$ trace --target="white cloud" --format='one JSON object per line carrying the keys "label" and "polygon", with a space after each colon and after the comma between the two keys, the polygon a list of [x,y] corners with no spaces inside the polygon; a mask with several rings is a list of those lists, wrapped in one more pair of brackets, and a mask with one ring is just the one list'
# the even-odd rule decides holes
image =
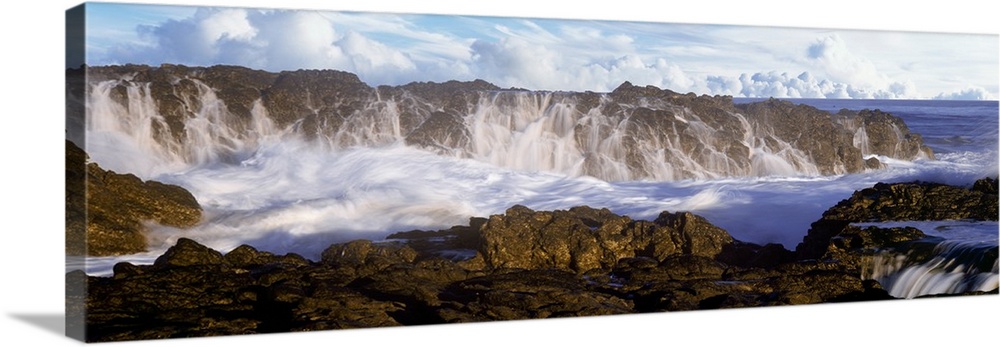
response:
{"label": "white cloud", "polygon": [[819,79],[809,72],[803,72],[794,76],[786,72],[769,71],[751,74],[743,73],[737,78],[725,76],[708,76],[706,80],[709,93],[747,97],[809,98],[836,98],[841,99],[848,98],[865,99],[880,98],[887,99],[910,98],[915,94],[915,88],[912,83],[896,82],[892,83],[885,89],[865,89],[850,84],[832,81],[828,79]]}
{"label": "white cloud", "polygon": [[847,44],[841,37],[835,34],[819,40],[808,47],[807,57],[813,65],[825,74],[829,79],[863,88],[878,88],[888,84],[888,77],[880,73],[875,65],[869,60],[856,56],[848,49]]}
{"label": "white cloud", "polygon": [[[622,53],[634,49],[633,46],[635,41],[632,37],[622,34],[608,34],[595,28],[589,27],[570,25],[564,25],[560,27],[560,33],[561,41],[565,41],[569,45],[578,46],[590,46],[591,49],[597,49]],[[600,43],[600,48],[592,47],[594,43]]]}
{"label": "white cloud", "polygon": [[820,88],[818,82],[807,73],[803,73],[795,77],[791,76],[787,73],[780,73],[772,71],[767,73],[743,74],[738,78],[741,88],[737,94],[742,96],[753,97],[812,98],[822,98],[826,96]]}
{"label": "white cloud", "polygon": [[906,80],[895,80],[884,73],[870,60],[856,55],[848,47],[847,42],[836,34],[819,39],[808,47],[806,57],[809,64],[829,82],[818,90],[826,97],[874,98],[921,98],[913,82]]}
{"label": "white cloud", "polygon": [[[764,29],[751,30],[752,35],[733,30],[694,30],[702,27],[684,27],[673,33],[654,25],[617,25],[545,20],[428,17],[382,14],[203,8],[188,17],[139,27],[141,43],[131,40],[94,52],[104,56],[94,63],[142,63],[154,65],[166,62],[193,65],[233,64],[272,71],[303,69],[335,69],[353,72],[370,85],[433,81],[484,79],[501,86],[546,90],[575,90],[610,91],[625,81],[677,91],[755,97],[818,98],[920,98],[916,83],[906,77],[918,72],[899,73],[898,65],[867,59],[872,43],[863,40],[861,56],[852,50],[847,39],[858,42],[860,36],[794,31],[793,39],[774,43],[760,38]],[[987,89],[971,87],[954,93],[941,93],[937,98],[995,98]],[[879,64],[891,66],[883,72]]]}
{"label": "white cloud", "polygon": [[[690,77],[680,66],[669,63],[663,59],[648,60],[632,54],[618,56],[604,59],[603,54],[595,54],[590,56],[578,54],[571,55],[545,44],[533,42],[517,37],[509,37],[495,42],[480,40],[472,44],[473,56],[471,63],[473,74],[478,78],[482,78],[504,87],[517,87],[546,90],[611,91],[626,80],[637,85],[652,85],[679,91],[704,90],[704,83]],[[609,39],[621,42],[621,37],[610,37]],[[600,45],[600,41],[594,40],[591,44]]]}
{"label": "white cloud", "polygon": [[566,83],[556,64],[561,59],[557,52],[550,50],[543,46],[531,44],[519,38],[513,37],[493,42],[480,40],[473,43],[471,47],[473,52],[472,59],[473,73],[502,86],[521,87],[536,89],[557,89]]}
{"label": "white cloud", "polygon": [[706,76],[706,82],[709,93],[721,95],[741,95],[742,88],[742,82],[737,78],[725,76]]}
{"label": "white cloud", "polygon": [[817,40],[807,47],[804,61],[809,70],[795,74],[788,72],[773,71],[752,73],[743,73],[737,78],[715,75],[706,77],[709,93],[751,97],[808,98],[856,98],[860,99],[881,98],[893,99],[906,98],[920,98],[914,83],[907,80],[894,80],[879,71],[875,64],[868,60],[857,56],[849,50],[846,42],[835,34]]}
{"label": "white cloud", "polygon": [[611,91],[625,81],[638,85],[650,85],[681,91],[704,90],[705,82],[690,76],[679,65],[670,63],[658,56],[638,53],[635,40],[627,35],[608,32],[585,26],[562,24],[554,32],[532,21],[519,21],[510,25],[495,25],[494,30],[504,35],[496,40],[482,39],[470,45],[474,56],[469,63],[475,78],[483,78],[501,86],[548,90]]}
{"label": "white cloud", "polygon": [[942,93],[934,97],[934,99],[945,100],[997,100],[996,96],[990,93],[985,89],[981,87],[970,87],[963,90],[957,91],[950,93]]}
{"label": "white cloud", "polygon": [[349,32],[344,38],[336,42],[336,46],[340,47],[349,54],[353,71],[368,77],[370,80],[391,81],[395,79],[393,75],[398,74],[412,75],[417,66],[404,54],[383,44],[372,40],[356,32]]}
{"label": "white cloud", "polygon": [[249,42],[256,35],[257,31],[247,20],[247,14],[245,10],[237,9],[224,9],[210,14],[205,18],[200,20],[198,24],[202,27],[201,34],[205,37],[201,38],[207,42],[213,42],[222,39],[228,39],[238,41]]}
{"label": "white cloud", "polygon": [[[334,67],[345,68],[350,67],[349,52],[333,44],[340,36],[328,19],[315,12],[293,12],[275,11],[273,12],[262,12],[252,17],[253,23],[260,31],[254,48],[260,58],[247,62],[255,67],[273,71],[282,70],[330,68]],[[231,56],[232,61],[239,61],[247,57]]]}
{"label": "white cloud", "polygon": [[148,43],[143,45],[124,44],[114,48],[114,59],[104,59],[109,63],[122,62],[156,64],[165,62],[201,66],[220,64],[233,64],[272,71],[306,69],[336,69],[355,72],[371,84],[397,83],[400,76],[416,77],[417,66],[406,54],[397,49],[371,39],[358,32],[349,30],[337,31],[337,24],[321,12],[303,11],[269,11],[202,8],[189,18],[165,21],[157,26],[140,26],[140,35]]}

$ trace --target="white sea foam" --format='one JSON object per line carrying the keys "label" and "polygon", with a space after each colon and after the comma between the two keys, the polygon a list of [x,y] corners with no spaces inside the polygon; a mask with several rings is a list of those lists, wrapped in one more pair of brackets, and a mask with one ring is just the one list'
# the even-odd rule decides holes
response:
{"label": "white sea foam", "polygon": [[898,221],[876,222],[853,223],[853,225],[860,227],[866,227],[873,226],[883,228],[908,227],[912,227],[920,230],[927,235],[949,240],[954,241],[974,242],[986,245],[997,245],[999,241],[995,238],[1000,230],[996,221],[942,220],[944,221]]}
{"label": "white sea foam", "polygon": [[[497,214],[518,203],[537,210],[565,209],[581,205],[600,207],[638,219],[654,219],[663,211],[693,211],[730,232],[737,239],[758,243],[779,243],[792,250],[821,213],[859,189],[869,187],[880,181],[911,181],[940,176],[934,165],[905,164],[875,173],[821,177],[785,177],[737,178],[667,182],[608,182],[589,177],[571,177],[545,172],[504,169],[473,160],[447,157],[400,145],[377,148],[356,148],[335,152],[323,151],[291,140],[266,145],[238,164],[204,164],[182,172],[159,175],[156,179],[188,188],[206,209],[205,221],[187,231],[156,226],[150,236],[152,247],[145,264],[183,236],[225,252],[243,243],[278,254],[294,252],[315,260],[329,244],[358,238],[381,239],[393,232],[417,229],[434,230],[467,223],[469,217]],[[95,260],[93,271],[109,268],[113,260]],[[141,255],[121,259],[143,263]]]}
{"label": "white sea foam", "polygon": [[[125,106],[109,103],[110,85],[98,85],[91,99],[86,148],[92,160],[109,169],[188,188],[205,209],[205,220],[188,230],[152,226],[149,254],[117,258],[88,258],[86,266],[90,273],[106,273],[117,260],[147,263],[181,237],[187,237],[224,252],[244,243],[277,254],[294,252],[315,260],[328,244],[357,238],[380,239],[395,231],[439,229],[466,223],[470,217],[495,215],[518,203],[539,210],[565,209],[582,205],[603,208],[638,219],[653,219],[663,211],[690,211],[704,216],[741,240],[758,243],[778,243],[792,249],[824,211],[857,190],[881,183],[920,180],[966,185],[997,172],[996,150],[978,148],[942,155],[936,160],[904,161],[878,156],[888,169],[858,174],[819,176],[803,154],[784,143],[758,141],[748,127],[746,143],[754,152],[755,177],[725,177],[730,163],[709,153],[704,165],[683,158],[650,166],[655,174],[645,180],[625,180],[630,174],[616,157],[616,125],[589,115],[570,115],[549,96],[517,96],[515,102],[483,105],[465,121],[473,129],[471,149],[465,154],[444,153],[404,146],[391,113],[376,113],[392,102],[377,100],[370,109],[379,117],[354,120],[339,132],[311,142],[269,123],[265,108],[256,105],[243,130],[208,126],[228,117],[209,88],[201,88],[203,107],[188,121],[184,147],[167,133],[153,103],[138,84],[128,87],[136,101]],[[567,148],[573,122],[593,123],[605,133],[586,141],[579,152]],[[596,179],[583,170],[581,153],[602,154],[592,162],[601,164],[598,173],[609,180]],[[693,131],[711,132],[692,114],[678,113]],[[646,159],[661,157],[670,146],[649,142]],[[697,179],[674,180],[674,172],[697,172]]]}
{"label": "white sea foam", "polygon": [[[666,181],[731,177],[818,175],[822,172],[809,153],[774,135],[773,124],[748,120],[743,114],[729,111],[705,121],[690,109],[661,101],[645,100],[638,105],[620,104],[603,94],[595,105],[583,106],[574,96],[561,92],[509,92],[481,93],[454,122],[460,122],[464,131],[422,140],[420,145],[438,154],[474,159],[503,168],[552,172],[570,176],[591,176],[611,181],[645,180]],[[386,100],[376,95],[343,115],[318,117],[323,125],[304,131],[299,122],[280,128],[271,121],[260,99],[251,105],[250,118],[233,115],[211,87],[196,79],[187,78],[195,90],[175,91],[172,101],[181,103],[182,115],[172,115],[170,121],[162,115],[148,83],[120,80],[94,82],[86,98],[88,151],[110,170],[131,172],[146,177],[178,170],[178,166],[231,161],[273,139],[311,138],[313,146],[335,151],[356,147],[380,147],[408,141],[401,122],[426,122],[438,108],[407,94]],[[734,150],[727,139],[734,136],[746,151]],[[829,168],[834,173],[845,173],[843,162]],[[668,113],[683,126],[665,120]]]}

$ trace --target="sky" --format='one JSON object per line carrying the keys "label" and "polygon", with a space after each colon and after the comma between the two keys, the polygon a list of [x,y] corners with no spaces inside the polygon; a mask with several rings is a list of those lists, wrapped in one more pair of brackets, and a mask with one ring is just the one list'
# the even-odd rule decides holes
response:
{"label": "sky", "polygon": [[486,80],[499,86],[544,90],[609,92],[627,80],[636,85],[651,85],[684,93],[732,95],[742,97],[942,99],[998,99],[1000,44],[997,35],[689,24],[645,22],[386,13],[130,4],[93,3],[87,9],[86,60],[89,65],[177,63],[191,66],[238,65],[270,71],[305,69],[333,69],[353,72],[370,85],[398,85],[416,81]]}

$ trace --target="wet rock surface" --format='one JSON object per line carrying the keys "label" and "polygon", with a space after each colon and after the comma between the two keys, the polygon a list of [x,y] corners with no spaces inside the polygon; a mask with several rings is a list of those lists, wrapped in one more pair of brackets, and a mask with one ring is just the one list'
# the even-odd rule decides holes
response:
{"label": "wet rock surface", "polygon": [[718,254],[724,245],[732,242],[731,236],[723,230],[690,213],[663,214],[653,222],[632,220],[628,217],[612,215],[608,210],[596,211],[587,207],[579,207],[566,211],[536,212],[522,206],[515,206],[502,215],[493,215],[481,230],[483,243],[481,247],[486,264],[493,268],[540,269],[556,269],[580,273],[610,267],[622,258],[639,255],[661,260],[674,254],[688,254],[712,257]]}
{"label": "wet rock surface", "polygon": [[183,188],[154,181],[143,181],[132,174],[120,174],[103,169],[95,163],[87,163],[87,154],[70,141],[66,141],[66,255],[103,256],[138,253],[146,250],[145,223],[151,223],[180,228],[193,226],[201,220],[202,210],[195,198]]}
{"label": "wet rock surface", "polygon": [[[314,261],[295,254],[276,255],[244,245],[224,253],[182,238],[151,265],[117,264],[112,277],[88,277],[80,272],[67,273],[67,283],[87,282],[86,299],[72,311],[85,312],[89,342],[486,321],[892,299],[878,282],[861,278],[862,263],[875,249],[925,239],[923,234],[911,228],[861,228],[850,226],[852,222],[909,219],[997,219],[997,183],[994,179],[977,182],[971,189],[924,183],[882,184],[858,192],[825,213],[794,252],[776,244],[758,245],[733,239],[728,232],[689,212],[664,212],[652,221],[637,220],[585,205],[561,211],[535,211],[523,206],[444,230],[415,230],[393,234],[383,241],[359,240],[331,245]],[[581,164],[583,173],[610,179],[653,177],[660,179],[702,178],[706,175],[746,176],[787,169],[818,174],[848,173],[881,168],[883,164],[866,153],[904,158],[934,157],[898,118],[877,111],[845,112],[834,115],[809,107],[776,100],[737,105],[727,96],[699,96],[625,83],[611,93],[538,92],[500,88],[485,81],[432,83],[369,87],[352,74],[336,71],[299,70],[274,73],[236,67],[134,66],[88,67],[88,78],[116,83],[111,98],[121,104],[138,95],[151,98],[164,121],[153,124],[153,131],[182,148],[186,141],[186,125],[202,111],[219,111],[220,126],[233,135],[280,129],[335,146],[399,143],[461,156],[475,140],[469,116],[502,116],[525,103],[538,106],[538,112],[558,111],[548,129],[584,149],[622,134],[618,161],[628,170],[618,176],[603,176],[601,155],[588,155]],[[144,250],[141,219],[181,227],[197,222],[201,211],[184,190],[84,165],[87,155],[67,149],[67,239],[95,242],[85,250],[66,250],[94,255],[134,253]],[[671,143],[670,157],[692,159],[667,178],[649,170],[648,143]],[[800,160],[776,161],[764,154],[791,153]],[[711,162],[733,171],[704,171]],[[110,207],[132,206],[123,213]]]}
{"label": "wet rock surface", "polygon": [[861,148],[864,155],[874,154],[900,158],[918,158],[924,156],[933,158],[933,151],[924,144],[920,134],[910,133],[908,127],[900,118],[879,110],[866,110],[856,112],[850,111],[843,111],[837,114],[846,117],[837,121],[847,127],[854,136],[854,140]]}
{"label": "wet rock surface", "polygon": [[813,223],[808,233],[796,248],[797,256],[801,259],[839,258],[845,249],[851,250],[883,248],[899,243],[921,239],[925,236],[918,230],[910,228],[879,228],[875,227],[861,228],[849,225],[858,222],[916,221],[963,220],[994,221],[998,220],[998,198],[996,178],[984,178],[977,181],[970,187],[961,187],[929,182],[879,183],[870,188],[859,190],[824,213],[821,219]]}
{"label": "wet rock surface", "polygon": [[[224,254],[183,238],[148,267],[119,263],[111,277],[87,277],[87,340],[102,341],[393,326],[767,306],[892,299],[877,281],[862,279],[860,265],[874,249],[925,238],[919,230],[908,228],[861,228],[844,225],[837,233],[825,236],[812,231],[795,253],[775,244],[757,245],[737,240],[696,214],[664,212],[653,221],[635,220],[600,209],[582,206],[567,210],[539,211],[516,205],[500,215],[471,219],[469,224],[436,231],[417,230],[393,234],[385,241],[358,240],[329,246],[318,261],[311,261],[294,254],[276,255],[243,245]],[[828,211],[818,225],[844,223],[846,216],[863,216],[867,219],[909,214],[885,214],[873,203],[865,203],[868,213],[851,207],[873,195],[864,189]],[[894,193],[945,189],[938,185],[906,183],[872,187],[885,195],[879,199],[898,200]],[[995,180],[986,179],[973,188],[949,187],[966,195],[995,194]],[[822,244],[822,252],[808,256],[813,244]],[[79,279],[81,274],[72,272],[66,276]]]}
{"label": "wet rock surface", "polygon": [[[354,74],[331,70],[307,70],[268,72],[232,66],[192,67],[168,64],[155,67],[140,65],[87,67],[87,79],[93,83],[114,83],[110,98],[121,105],[138,104],[151,100],[162,119],[150,125],[154,134],[167,134],[154,140],[174,147],[197,146],[197,139],[188,137],[187,127],[209,119],[222,129],[229,142],[253,143],[262,130],[294,132],[302,137],[340,147],[379,145],[401,142],[443,154],[477,158],[505,155],[494,152],[510,143],[476,144],[477,139],[494,138],[504,131],[525,132],[528,123],[545,129],[544,141],[572,141],[561,144],[581,160],[581,173],[609,180],[649,178],[667,180],[724,176],[756,176],[778,173],[841,174],[881,168],[877,161],[865,160],[864,155],[882,155],[907,160],[933,156],[918,134],[911,134],[901,119],[877,110],[833,114],[811,107],[773,99],[749,104],[734,104],[731,97],[683,94],[650,86],[641,87],[625,82],[611,93],[532,91],[502,88],[485,81],[417,82],[399,86],[367,86]],[[666,161],[674,168],[665,172],[660,164]],[[609,162],[624,166],[609,172]],[[67,76],[81,75],[79,70],[67,70]],[[541,164],[559,168],[558,163]],[[597,150],[609,146],[616,150]]]}

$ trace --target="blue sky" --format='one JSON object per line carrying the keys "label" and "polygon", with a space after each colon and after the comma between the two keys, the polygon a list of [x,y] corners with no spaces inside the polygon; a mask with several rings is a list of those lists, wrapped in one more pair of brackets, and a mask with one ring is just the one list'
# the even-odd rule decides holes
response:
{"label": "blue sky", "polygon": [[701,94],[722,94],[748,97],[997,99],[1000,53],[997,35],[788,28],[608,21],[321,11],[299,11],[94,3],[88,8],[87,61],[91,65],[172,63],[201,66],[231,64],[272,71],[303,69],[338,69],[355,73],[370,85],[431,81],[484,79],[502,87],[517,87],[540,90],[573,90],[610,91],[624,81]]}

